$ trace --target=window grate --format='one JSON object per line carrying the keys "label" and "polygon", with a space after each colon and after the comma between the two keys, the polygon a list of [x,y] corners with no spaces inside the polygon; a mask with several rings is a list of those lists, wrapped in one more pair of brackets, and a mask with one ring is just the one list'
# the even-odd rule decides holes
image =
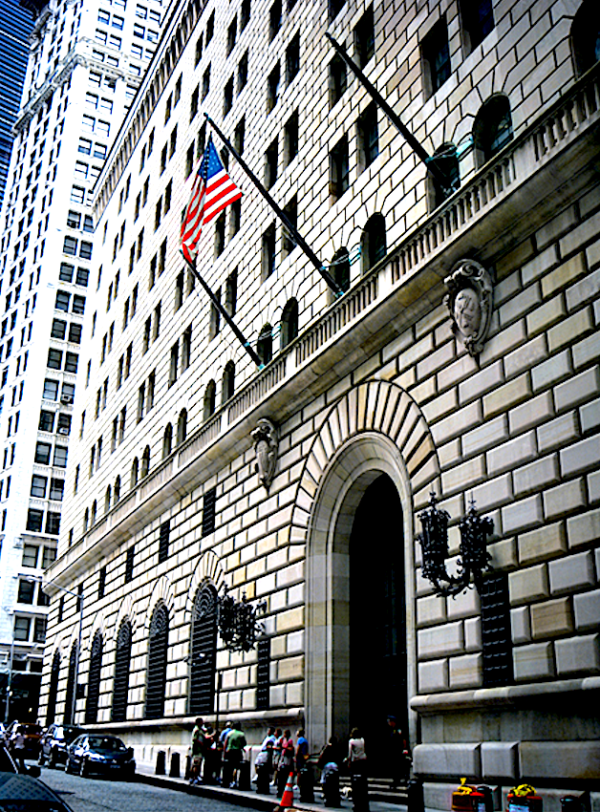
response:
{"label": "window grate", "polygon": [[216,488],[213,488],[205,493],[203,503],[202,532],[203,537],[215,531],[216,507]]}
{"label": "window grate", "polygon": [[132,631],[130,622],[126,620],[121,623],[117,638],[114,675],[113,686],[112,711],[112,722],[125,722],[127,709],[132,641]]}
{"label": "window grate", "polygon": [[167,560],[169,553],[170,527],[170,521],[167,521],[160,525],[159,540],[159,551],[158,556],[159,564]]}
{"label": "window grate", "polygon": [[513,668],[511,630],[509,605],[508,576],[506,572],[498,572],[487,576],[483,581],[480,590],[482,634],[482,655],[483,683],[484,687],[502,686],[513,682]]}
{"label": "window grate", "polygon": [[58,693],[58,685],[60,669],[60,655],[58,651],[55,651],[52,663],[49,687],[48,700],[46,716],[46,726],[48,726],[54,722],[57,697]]}
{"label": "window grate", "polygon": [[154,611],[150,626],[147,679],[145,718],[150,719],[158,719],[164,715],[164,708],[168,651],[169,618],[166,606],[162,604]]}
{"label": "window grate", "polygon": [[217,635],[217,594],[214,587],[206,585],[198,591],[194,606],[191,641],[190,686],[189,713],[193,715],[198,714],[209,714],[214,712]]}
{"label": "window grate", "polygon": [[71,724],[73,720],[72,715],[73,696],[75,688],[75,676],[77,656],[77,645],[75,642],[71,649],[70,655],[66,693],[63,720],[63,724]]}
{"label": "window grate", "polygon": [[85,724],[93,724],[97,723],[99,700],[103,647],[102,634],[98,631],[95,635],[93,640],[90,659],[87,698],[85,713]]}
{"label": "window grate", "polygon": [[270,637],[259,639],[257,645],[257,675],[256,706],[257,710],[264,710],[269,709],[270,705]]}

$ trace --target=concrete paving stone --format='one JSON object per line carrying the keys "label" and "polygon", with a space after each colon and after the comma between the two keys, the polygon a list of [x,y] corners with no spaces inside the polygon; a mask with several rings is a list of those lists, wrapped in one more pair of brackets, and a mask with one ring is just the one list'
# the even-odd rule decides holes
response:
{"label": "concrete paving stone", "polygon": [[532,492],[541,490],[545,487],[558,481],[559,477],[557,454],[555,454],[536,460],[531,463],[513,471],[514,492],[516,496],[522,496]]}
{"label": "concrete paving stone", "polygon": [[531,375],[533,391],[536,392],[547,388],[569,377],[572,373],[571,357],[568,351],[564,350],[563,352],[559,353],[534,367],[531,371]]}
{"label": "concrete paving stone", "polygon": [[570,550],[571,549],[594,542],[600,538],[600,509],[596,509],[567,520],[567,536]]}
{"label": "concrete paving stone", "polygon": [[540,426],[537,430],[538,442],[538,446],[540,453],[553,450],[564,446],[579,437],[579,430],[576,411],[572,411]]}
{"label": "concrete paving stone", "polygon": [[492,418],[530,399],[532,392],[530,380],[528,374],[524,374],[514,379],[497,387],[491,392],[485,395],[483,399],[483,411],[486,419]]}
{"label": "concrete paving stone", "polygon": [[544,511],[545,518],[549,520],[555,519],[575,512],[578,508],[585,507],[587,503],[587,496],[584,478],[580,478],[562,484],[554,488],[547,490],[543,493]]}
{"label": "concrete paving stone", "polygon": [[574,630],[574,621],[571,600],[567,597],[533,604],[530,608],[532,633],[533,639],[546,639],[567,634]]}
{"label": "concrete paving stone", "polygon": [[594,323],[592,310],[589,306],[584,309],[580,310],[549,329],[547,333],[548,345],[550,352],[555,352],[565,346],[572,344],[574,339],[585,335],[594,329]]}
{"label": "concrete paving stone", "polygon": [[563,522],[555,522],[529,532],[520,534],[518,540],[519,560],[521,564],[529,564],[555,557],[563,554],[567,549],[566,530]]}
{"label": "concrete paving stone", "polygon": [[558,259],[555,245],[550,245],[543,250],[532,259],[522,265],[521,272],[522,280],[524,285],[528,285],[536,280],[540,277],[548,274],[549,269],[556,265]]}
{"label": "concrete paving stone", "polygon": [[600,589],[594,590],[575,595],[573,599],[575,623],[575,627],[579,631],[597,630],[600,626]]}
{"label": "concrete paving stone", "polygon": [[482,686],[482,655],[480,651],[475,653],[456,657],[451,657],[449,661],[449,685],[450,689],[476,688]]}
{"label": "concrete paving stone", "polygon": [[427,693],[445,690],[448,688],[448,663],[447,659],[442,659],[418,664],[418,685],[419,693]]}
{"label": "concrete paving stone", "polygon": [[488,472],[492,476],[512,468],[519,464],[534,458],[537,452],[537,445],[535,431],[530,431],[491,449],[486,453]]}
{"label": "concrete paving stone", "polygon": [[511,606],[514,606],[549,597],[549,585],[548,581],[547,568],[545,563],[525,568],[509,573],[509,593]]}
{"label": "concrete paving stone", "polygon": [[510,432],[512,436],[533,427],[539,426],[554,415],[553,402],[552,397],[550,392],[545,392],[535,397],[530,398],[523,404],[514,408],[509,412],[508,416]]}
{"label": "concrete paving stone", "polygon": [[551,561],[548,565],[549,581],[551,594],[556,595],[571,593],[588,589],[596,585],[596,574],[592,551],[586,551],[576,554],[572,554],[555,561]]}
{"label": "concrete paving stone", "polygon": [[600,296],[600,268],[589,273],[580,280],[571,286],[566,292],[567,305],[570,312],[583,305]]}
{"label": "concrete paving stone", "polygon": [[586,273],[585,259],[583,253],[579,253],[562,264],[543,278],[541,282],[543,298],[546,299],[558,291],[563,289]]}
{"label": "concrete paving stone", "polygon": [[562,475],[566,477],[571,476],[597,468],[600,457],[600,436],[596,435],[583,440],[568,447],[560,451],[560,457],[561,471]]}
{"label": "concrete paving stone", "polygon": [[555,673],[555,669],[552,642],[544,642],[542,643],[532,644],[515,647],[513,651],[514,674],[516,682],[524,682],[552,677]]}
{"label": "concrete paving stone", "polygon": [[523,606],[510,609],[511,629],[511,639],[514,644],[526,643],[531,641],[531,631],[530,606]]}
{"label": "concrete paving stone", "polygon": [[542,523],[543,519],[542,503],[540,495],[536,495],[515,502],[502,508],[502,524],[504,532],[508,534],[525,530]]}
{"label": "concrete paving stone", "polygon": [[568,675],[579,672],[595,674],[600,673],[600,633],[574,637],[564,640],[558,640],[555,644],[557,671],[558,676]]}

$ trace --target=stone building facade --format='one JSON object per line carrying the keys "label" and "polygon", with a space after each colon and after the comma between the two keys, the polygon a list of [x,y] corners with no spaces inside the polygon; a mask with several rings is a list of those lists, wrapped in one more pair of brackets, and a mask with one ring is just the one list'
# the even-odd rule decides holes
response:
{"label": "stone building facade", "polygon": [[[565,790],[593,789],[600,771],[597,701],[600,684],[599,387],[600,196],[597,177],[600,76],[591,37],[592,3],[479,2],[476,18],[461,3],[261,2],[177,4],[97,185],[97,310],[88,312],[88,377],[75,405],[78,439],[70,455],[59,557],[49,572],[50,624],[42,693],[44,718],[71,718],[123,734],[142,763],[153,764],[158,750],[185,755],[192,718],[237,719],[256,743],[268,725],[306,726],[312,750],[358,723],[364,728],[377,764],[387,714],[394,713],[409,733],[414,773],[424,778],[427,808],[445,809],[461,774],[506,788],[523,781],[536,785],[552,810]],[[202,109],[220,122],[345,291],[336,298],[229,156],[230,174],[245,192],[241,202],[205,229],[198,267],[264,361],[258,370],[195,285],[178,252],[178,227],[207,134]],[[494,525],[487,547],[493,568],[480,587],[453,597],[438,596],[424,575],[419,518],[434,491],[449,516],[449,570],[456,572],[460,522],[472,502]],[[357,81],[336,60],[324,32],[341,41],[438,164],[453,188],[442,190]],[[229,652],[217,632],[216,602],[224,586],[237,600],[265,601],[264,635],[250,652]],[[492,292],[486,333],[479,318],[480,289],[466,284],[475,315],[447,307],[448,276],[465,262],[487,271]],[[277,463],[272,481],[260,482],[253,432],[264,418],[270,422]]]}

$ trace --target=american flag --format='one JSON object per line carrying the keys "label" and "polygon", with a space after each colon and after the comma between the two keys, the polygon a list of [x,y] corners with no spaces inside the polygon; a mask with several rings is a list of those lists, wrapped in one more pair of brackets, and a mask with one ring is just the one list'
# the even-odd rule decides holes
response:
{"label": "american flag", "polygon": [[187,207],[181,228],[181,249],[185,259],[192,265],[198,252],[198,245],[203,226],[208,223],[220,212],[229,205],[241,198],[242,192],[231,179],[224,167],[215,148],[211,137],[205,151],[195,179],[190,200]]}

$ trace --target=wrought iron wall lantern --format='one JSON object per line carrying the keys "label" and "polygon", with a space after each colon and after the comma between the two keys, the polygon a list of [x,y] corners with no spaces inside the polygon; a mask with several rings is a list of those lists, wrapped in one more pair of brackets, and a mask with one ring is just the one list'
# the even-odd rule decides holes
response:
{"label": "wrought iron wall lantern", "polygon": [[429,506],[418,515],[424,531],[416,537],[423,550],[423,574],[433,585],[436,594],[440,596],[456,596],[474,584],[479,591],[484,570],[489,572],[491,557],[486,548],[487,538],[493,531],[493,520],[488,517],[480,517],[472,499],[466,515],[460,520],[459,527],[461,536],[457,575],[451,575],[447,572],[445,562],[449,555],[448,546],[448,523],[451,515],[446,511],[438,509],[436,505],[437,499],[432,491]]}
{"label": "wrought iron wall lantern", "polygon": [[264,625],[257,618],[266,611],[266,602],[262,601],[255,605],[251,604],[244,593],[241,601],[236,601],[232,596],[228,595],[226,587],[224,587],[224,594],[218,597],[218,629],[227,649],[231,651],[249,651],[254,648],[258,639],[264,632]]}

